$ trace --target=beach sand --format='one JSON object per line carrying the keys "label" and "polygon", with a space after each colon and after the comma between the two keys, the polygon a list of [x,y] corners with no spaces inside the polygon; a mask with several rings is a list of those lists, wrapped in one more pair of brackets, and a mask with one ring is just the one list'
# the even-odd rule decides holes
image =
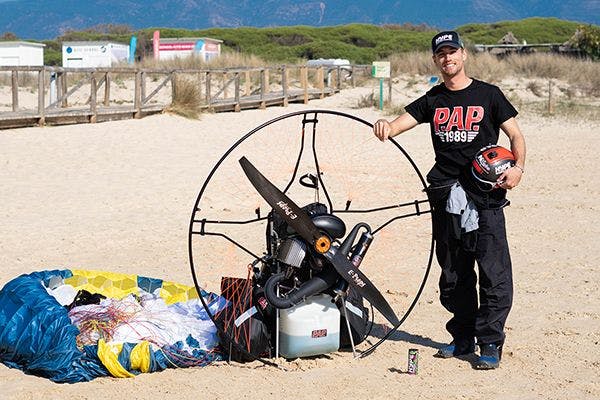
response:
{"label": "beach sand", "polygon": [[[281,370],[256,362],[245,364],[220,362],[204,368],[180,369],[141,375],[133,379],[102,378],[82,384],[58,384],[0,365],[0,392],[3,399],[171,398],[244,399],[382,398],[441,399],[600,399],[600,254],[597,243],[600,232],[600,179],[594,166],[600,143],[596,122],[555,117],[551,118],[524,113],[517,118],[529,146],[526,171],[520,186],[508,194],[513,205],[506,209],[508,236],[512,254],[515,286],[514,305],[506,326],[507,337],[501,367],[493,371],[474,371],[468,358],[443,360],[432,356],[449,338],[443,327],[449,315],[439,303],[437,285],[439,269],[435,261],[423,294],[414,310],[396,334],[365,359],[354,359],[348,351],[292,361],[280,360]],[[137,274],[191,284],[187,243],[189,218],[197,195],[212,166],[233,143],[256,126],[285,113],[309,109],[326,109],[347,112],[371,122],[385,115],[376,110],[351,108],[371,89],[357,88],[308,104],[231,113],[205,114],[197,121],[166,114],[141,119],[95,124],[0,130],[0,205],[0,286],[22,273],[55,268],[81,268]],[[425,174],[433,162],[428,127],[423,125],[397,138]],[[373,193],[384,196],[394,189],[394,160],[373,159],[361,166],[372,182]],[[417,284],[423,273],[396,275],[371,267],[375,279],[391,288]],[[378,247],[376,259],[397,261],[412,246],[408,240],[398,240],[396,246]],[[419,375],[406,375],[408,348],[419,349]],[[252,154],[259,165],[265,165],[264,147]],[[390,146],[365,136],[367,146]],[[391,302],[403,301],[390,289]],[[228,199],[212,198],[212,202],[225,204]],[[419,94],[407,94],[407,100]],[[426,252],[417,255],[426,260]]]}

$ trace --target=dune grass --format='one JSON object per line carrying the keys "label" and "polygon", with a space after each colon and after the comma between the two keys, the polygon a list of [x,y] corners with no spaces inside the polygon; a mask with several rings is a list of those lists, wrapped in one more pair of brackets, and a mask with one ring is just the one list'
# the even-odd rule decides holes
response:
{"label": "dune grass", "polygon": [[[466,67],[469,75],[493,83],[497,83],[509,77],[514,77],[547,79],[561,79],[586,96],[600,96],[600,63],[592,61],[563,56],[552,53],[538,53],[523,55],[513,55],[501,58],[487,53],[476,53],[470,52]],[[437,75],[438,71],[432,61],[430,52],[412,52],[408,53],[396,53],[390,57],[393,76],[404,74],[415,75]]]}
{"label": "dune grass", "polygon": [[196,82],[192,79],[183,75],[178,74],[173,81],[174,85],[172,102],[164,111],[172,113],[191,119],[197,119],[200,115],[202,111],[202,104],[203,104],[199,88]]}

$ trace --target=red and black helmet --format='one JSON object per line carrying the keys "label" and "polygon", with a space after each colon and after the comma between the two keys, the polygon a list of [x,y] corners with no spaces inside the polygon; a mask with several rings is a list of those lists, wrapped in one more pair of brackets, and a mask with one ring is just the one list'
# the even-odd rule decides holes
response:
{"label": "red and black helmet", "polygon": [[483,148],[477,153],[472,163],[472,174],[481,184],[483,190],[490,191],[498,187],[498,179],[503,172],[515,165],[515,159],[513,154],[510,150],[498,145],[491,145]]}

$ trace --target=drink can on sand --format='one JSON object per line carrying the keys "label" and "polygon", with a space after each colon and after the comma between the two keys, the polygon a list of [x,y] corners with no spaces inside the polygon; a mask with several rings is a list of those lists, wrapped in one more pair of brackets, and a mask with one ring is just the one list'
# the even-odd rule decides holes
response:
{"label": "drink can on sand", "polygon": [[412,375],[416,375],[418,372],[418,349],[409,349],[408,352],[408,364],[407,373]]}

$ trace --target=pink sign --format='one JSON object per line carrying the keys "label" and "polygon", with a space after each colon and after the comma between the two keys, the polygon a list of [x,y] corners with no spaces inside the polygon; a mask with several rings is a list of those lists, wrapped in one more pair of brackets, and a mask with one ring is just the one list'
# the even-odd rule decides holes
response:
{"label": "pink sign", "polygon": [[183,42],[181,43],[160,43],[159,46],[159,50],[162,51],[172,51],[193,50],[196,43],[192,42]]}
{"label": "pink sign", "polygon": [[214,43],[206,43],[205,46],[205,51],[215,52],[218,51],[218,44]]}

